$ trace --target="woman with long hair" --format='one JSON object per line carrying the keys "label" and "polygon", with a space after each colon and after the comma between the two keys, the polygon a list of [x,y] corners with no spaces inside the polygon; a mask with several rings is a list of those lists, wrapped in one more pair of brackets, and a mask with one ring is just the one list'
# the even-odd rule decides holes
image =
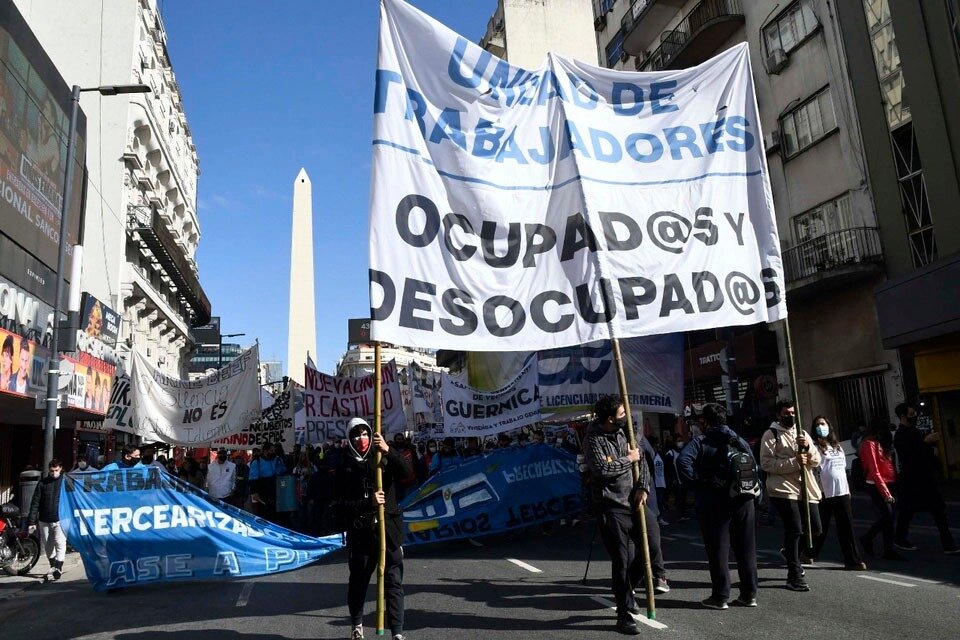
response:
{"label": "woman with long hair", "polygon": [[860,539],[864,552],[874,556],[874,540],[879,533],[882,537],[883,545],[883,558],[887,560],[905,560],[893,549],[894,521],[894,494],[897,477],[895,468],[893,440],[889,425],[883,417],[877,416],[871,420],[867,430],[867,434],[861,444],[859,454],[863,467],[869,495],[877,513],[877,519]]}
{"label": "woman with long hair", "polygon": [[811,429],[815,444],[821,453],[820,472],[819,478],[823,496],[819,506],[821,525],[821,531],[815,538],[810,554],[811,559],[815,560],[822,550],[832,518],[836,517],[838,539],[846,568],[852,570],[863,570],[867,568],[861,558],[857,547],[853,523],[850,491],[846,473],[846,455],[839,443],[835,432],[825,416],[819,415],[813,421]]}

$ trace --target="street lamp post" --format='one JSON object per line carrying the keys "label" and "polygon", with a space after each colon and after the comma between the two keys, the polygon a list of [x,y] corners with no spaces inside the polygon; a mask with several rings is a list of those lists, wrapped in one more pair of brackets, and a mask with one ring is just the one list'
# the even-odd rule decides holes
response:
{"label": "street lamp post", "polygon": [[233,334],[221,334],[220,336],[218,352],[218,369],[222,368],[223,364],[223,355],[222,351],[223,343],[223,338],[229,338],[234,337],[245,336],[245,333],[235,333]]}
{"label": "street lamp post", "polygon": [[94,91],[107,96],[122,94],[151,93],[151,88],[146,85],[138,85],[115,85],[85,88],[76,85],[72,86],[71,105],[71,112],[66,149],[66,160],[65,181],[60,213],[58,253],[56,269],[55,295],[53,309],[53,321],[51,350],[52,354],[49,364],[46,393],[43,470],[47,468],[52,459],[59,397],[59,371],[60,359],[59,348],[60,308],[63,291],[63,271],[66,249],[67,226],[66,221],[71,200],[74,171],[73,149],[78,117],[80,93]]}

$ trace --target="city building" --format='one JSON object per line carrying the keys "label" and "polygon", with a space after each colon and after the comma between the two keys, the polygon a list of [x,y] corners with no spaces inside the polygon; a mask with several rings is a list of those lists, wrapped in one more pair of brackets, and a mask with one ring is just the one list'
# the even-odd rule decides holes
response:
{"label": "city building", "polygon": [[832,3],[797,0],[783,4],[770,0],[601,0],[594,5],[599,56],[607,67],[627,70],[660,71],[692,67],[737,43],[748,41],[780,237],[798,388],[790,390],[783,323],[689,333],[686,360],[687,398],[692,403],[732,400],[734,410],[755,436],[765,428],[776,398],[796,395],[805,427],[817,413],[829,416],[845,438],[875,414],[892,416],[894,405],[905,397],[898,353],[884,348],[873,293],[886,276],[878,210],[851,81],[844,27]]}
{"label": "city building", "polygon": [[592,29],[591,0],[498,0],[498,7],[488,23],[486,33],[479,43],[483,48],[516,66],[531,69],[539,68],[549,51],[594,64],[598,61],[595,54],[596,40]]}
{"label": "city building", "polygon": [[883,347],[899,355],[907,397],[924,400],[924,412],[941,436],[943,471],[952,478],[960,478],[960,256],[960,108],[960,3],[956,0],[919,0],[915,2],[867,0],[837,4],[836,11],[841,21],[854,102],[859,115],[870,187],[873,191],[888,279],[876,287],[875,298]]}
{"label": "city building", "polygon": [[[114,367],[126,368],[134,347],[169,374],[186,377],[191,327],[209,322],[211,308],[200,282],[195,257],[200,235],[196,206],[199,166],[177,81],[166,49],[166,33],[156,0],[117,3],[107,10],[93,1],[3,0],[4,14],[22,16],[16,38],[34,37],[34,46],[6,48],[5,86],[34,86],[17,77],[25,59],[32,65],[38,51],[47,58],[60,83],[59,90],[28,109],[27,123],[38,119],[28,113],[39,111],[66,140],[71,84],[86,88],[110,85],[147,84],[152,93],[103,95],[96,91],[82,92],[80,104],[84,117],[76,156],[86,163],[76,172],[78,183],[73,192],[78,205],[68,218],[70,245],[83,241],[80,289],[99,303],[95,316],[116,309],[119,322],[111,341],[100,341],[94,353],[85,353],[83,343],[77,347],[54,453],[69,463],[86,446],[79,434],[86,429],[95,435],[99,451],[106,454],[134,436],[125,433],[105,434],[97,423],[104,415],[94,398],[99,378],[112,382]],[[26,251],[25,261],[41,262],[42,270],[30,269],[35,286],[51,288],[54,283],[56,227],[45,230],[46,245],[24,243],[22,237],[7,238]],[[37,188],[53,201],[62,189],[65,148],[55,161],[56,138],[50,136],[51,160],[36,162],[48,174],[46,181],[36,177]],[[27,449],[15,453],[19,461],[40,464],[42,434],[37,428]],[[46,361],[38,357],[33,365],[42,380]],[[83,398],[83,412],[73,409],[69,397]],[[45,293],[44,303],[51,304],[53,295]]]}
{"label": "city building", "polygon": [[[373,343],[350,344],[347,350],[337,364],[337,375],[343,377],[359,377],[370,375],[374,372],[375,362],[374,356],[375,352]],[[412,362],[416,363],[429,370],[437,370],[436,354],[432,350],[391,345],[387,343],[381,343],[381,363],[385,364],[395,359],[398,370],[402,369]]]}

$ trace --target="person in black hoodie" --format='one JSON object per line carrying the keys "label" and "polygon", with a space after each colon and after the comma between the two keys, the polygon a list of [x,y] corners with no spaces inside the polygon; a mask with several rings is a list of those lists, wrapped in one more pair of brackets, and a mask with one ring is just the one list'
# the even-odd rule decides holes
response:
{"label": "person in black hoodie", "polygon": [[59,501],[61,488],[63,481],[62,472],[63,468],[61,462],[53,458],[48,465],[50,474],[41,480],[34,492],[27,522],[32,525],[39,523],[41,540],[50,565],[50,570],[44,577],[44,581],[60,579],[66,551],[66,537],[59,520]]}
{"label": "person in black hoodie", "polygon": [[938,486],[938,462],[936,456],[936,446],[941,437],[937,432],[923,433],[917,428],[918,414],[916,406],[911,403],[901,403],[894,409],[899,422],[894,439],[894,446],[899,464],[897,507],[899,511],[893,545],[899,549],[909,551],[917,549],[908,539],[909,527],[915,513],[925,511],[931,513],[939,532],[944,552],[950,555],[960,555],[960,551],[950,531],[945,504]]}
{"label": "person in black hoodie", "polygon": [[[397,502],[397,489],[400,483],[412,473],[410,462],[378,434],[373,434],[369,424],[361,418],[352,418],[348,424],[348,443],[335,478],[335,506],[347,535],[346,544],[349,561],[348,606],[352,628],[352,640],[363,639],[362,615],[368,585],[379,559],[379,528],[377,520],[377,506],[383,503],[385,512],[386,549],[385,582],[386,619],[395,640],[403,640],[404,598],[402,583],[403,567],[403,542],[402,515]],[[381,452],[383,491],[376,492],[374,447]]]}
{"label": "person in black hoodie", "polygon": [[748,443],[725,424],[725,411],[718,403],[705,404],[702,412],[706,425],[706,432],[690,441],[677,457],[677,469],[682,481],[692,487],[695,494],[697,514],[707,555],[712,587],[711,596],[702,602],[705,607],[718,610],[727,609],[731,588],[728,564],[729,552],[732,545],[738,569],[740,594],[735,603],[747,607],[755,607],[758,584],[756,551],[755,512],[754,496],[745,494],[731,497],[727,477],[729,445],[750,456],[757,484],[760,480],[757,465]]}

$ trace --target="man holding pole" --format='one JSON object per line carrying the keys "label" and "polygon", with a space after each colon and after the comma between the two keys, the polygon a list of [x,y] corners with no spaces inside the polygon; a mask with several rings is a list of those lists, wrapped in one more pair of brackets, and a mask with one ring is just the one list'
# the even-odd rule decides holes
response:
{"label": "man holding pole", "polygon": [[[616,629],[623,634],[636,635],[641,632],[633,616],[642,612],[633,594],[644,574],[643,558],[639,551],[643,542],[637,515],[637,505],[643,505],[647,515],[647,522],[653,525],[649,529],[651,563],[658,593],[669,591],[659,543],[659,531],[655,524],[656,518],[646,505],[652,482],[645,458],[638,448],[631,448],[624,430],[625,410],[618,397],[606,396],[597,402],[594,410],[596,419],[586,435],[586,451],[592,475],[593,502],[599,510],[601,537],[611,559],[613,589],[617,607]],[[639,462],[640,472],[637,482],[633,480],[632,466]]]}
{"label": "man holding pole", "polygon": [[760,466],[767,474],[766,486],[772,502],[785,526],[783,554],[788,566],[787,588],[796,591],[810,591],[805,579],[799,558],[801,539],[806,531],[808,536],[818,534],[820,530],[819,512],[815,506],[811,507],[810,503],[818,503],[822,495],[819,483],[812,471],[820,465],[820,454],[809,435],[795,423],[796,408],[793,400],[785,400],[777,403],[777,420],[772,423],[761,439],[760,454]]}
{"label": "man holding pole", "polygon": [[[360,640],[364,637],[362,621],[364,603],[371,576],[377,567],[380,551],[379,524],[377,520],[378,506],[383,505],[385,516],[386,550],[384,569],[384,581],[386,616],[394,640],[404,640],[403,629],[404,614],[402,528],[402,515],[396,499],[397,486],[412,472],[411,464],[378,433],[373,433],[368,423],[361,418],[352,418],[348,424],[348,445],[335,478],[335,497],[334,504],[347,535],[346,544],[349,560],[348,606],[352,625],[351,640]],[[377,492],[375,480],[376,466],[374,449],[380,450],[381,458],[383,489]]]}

